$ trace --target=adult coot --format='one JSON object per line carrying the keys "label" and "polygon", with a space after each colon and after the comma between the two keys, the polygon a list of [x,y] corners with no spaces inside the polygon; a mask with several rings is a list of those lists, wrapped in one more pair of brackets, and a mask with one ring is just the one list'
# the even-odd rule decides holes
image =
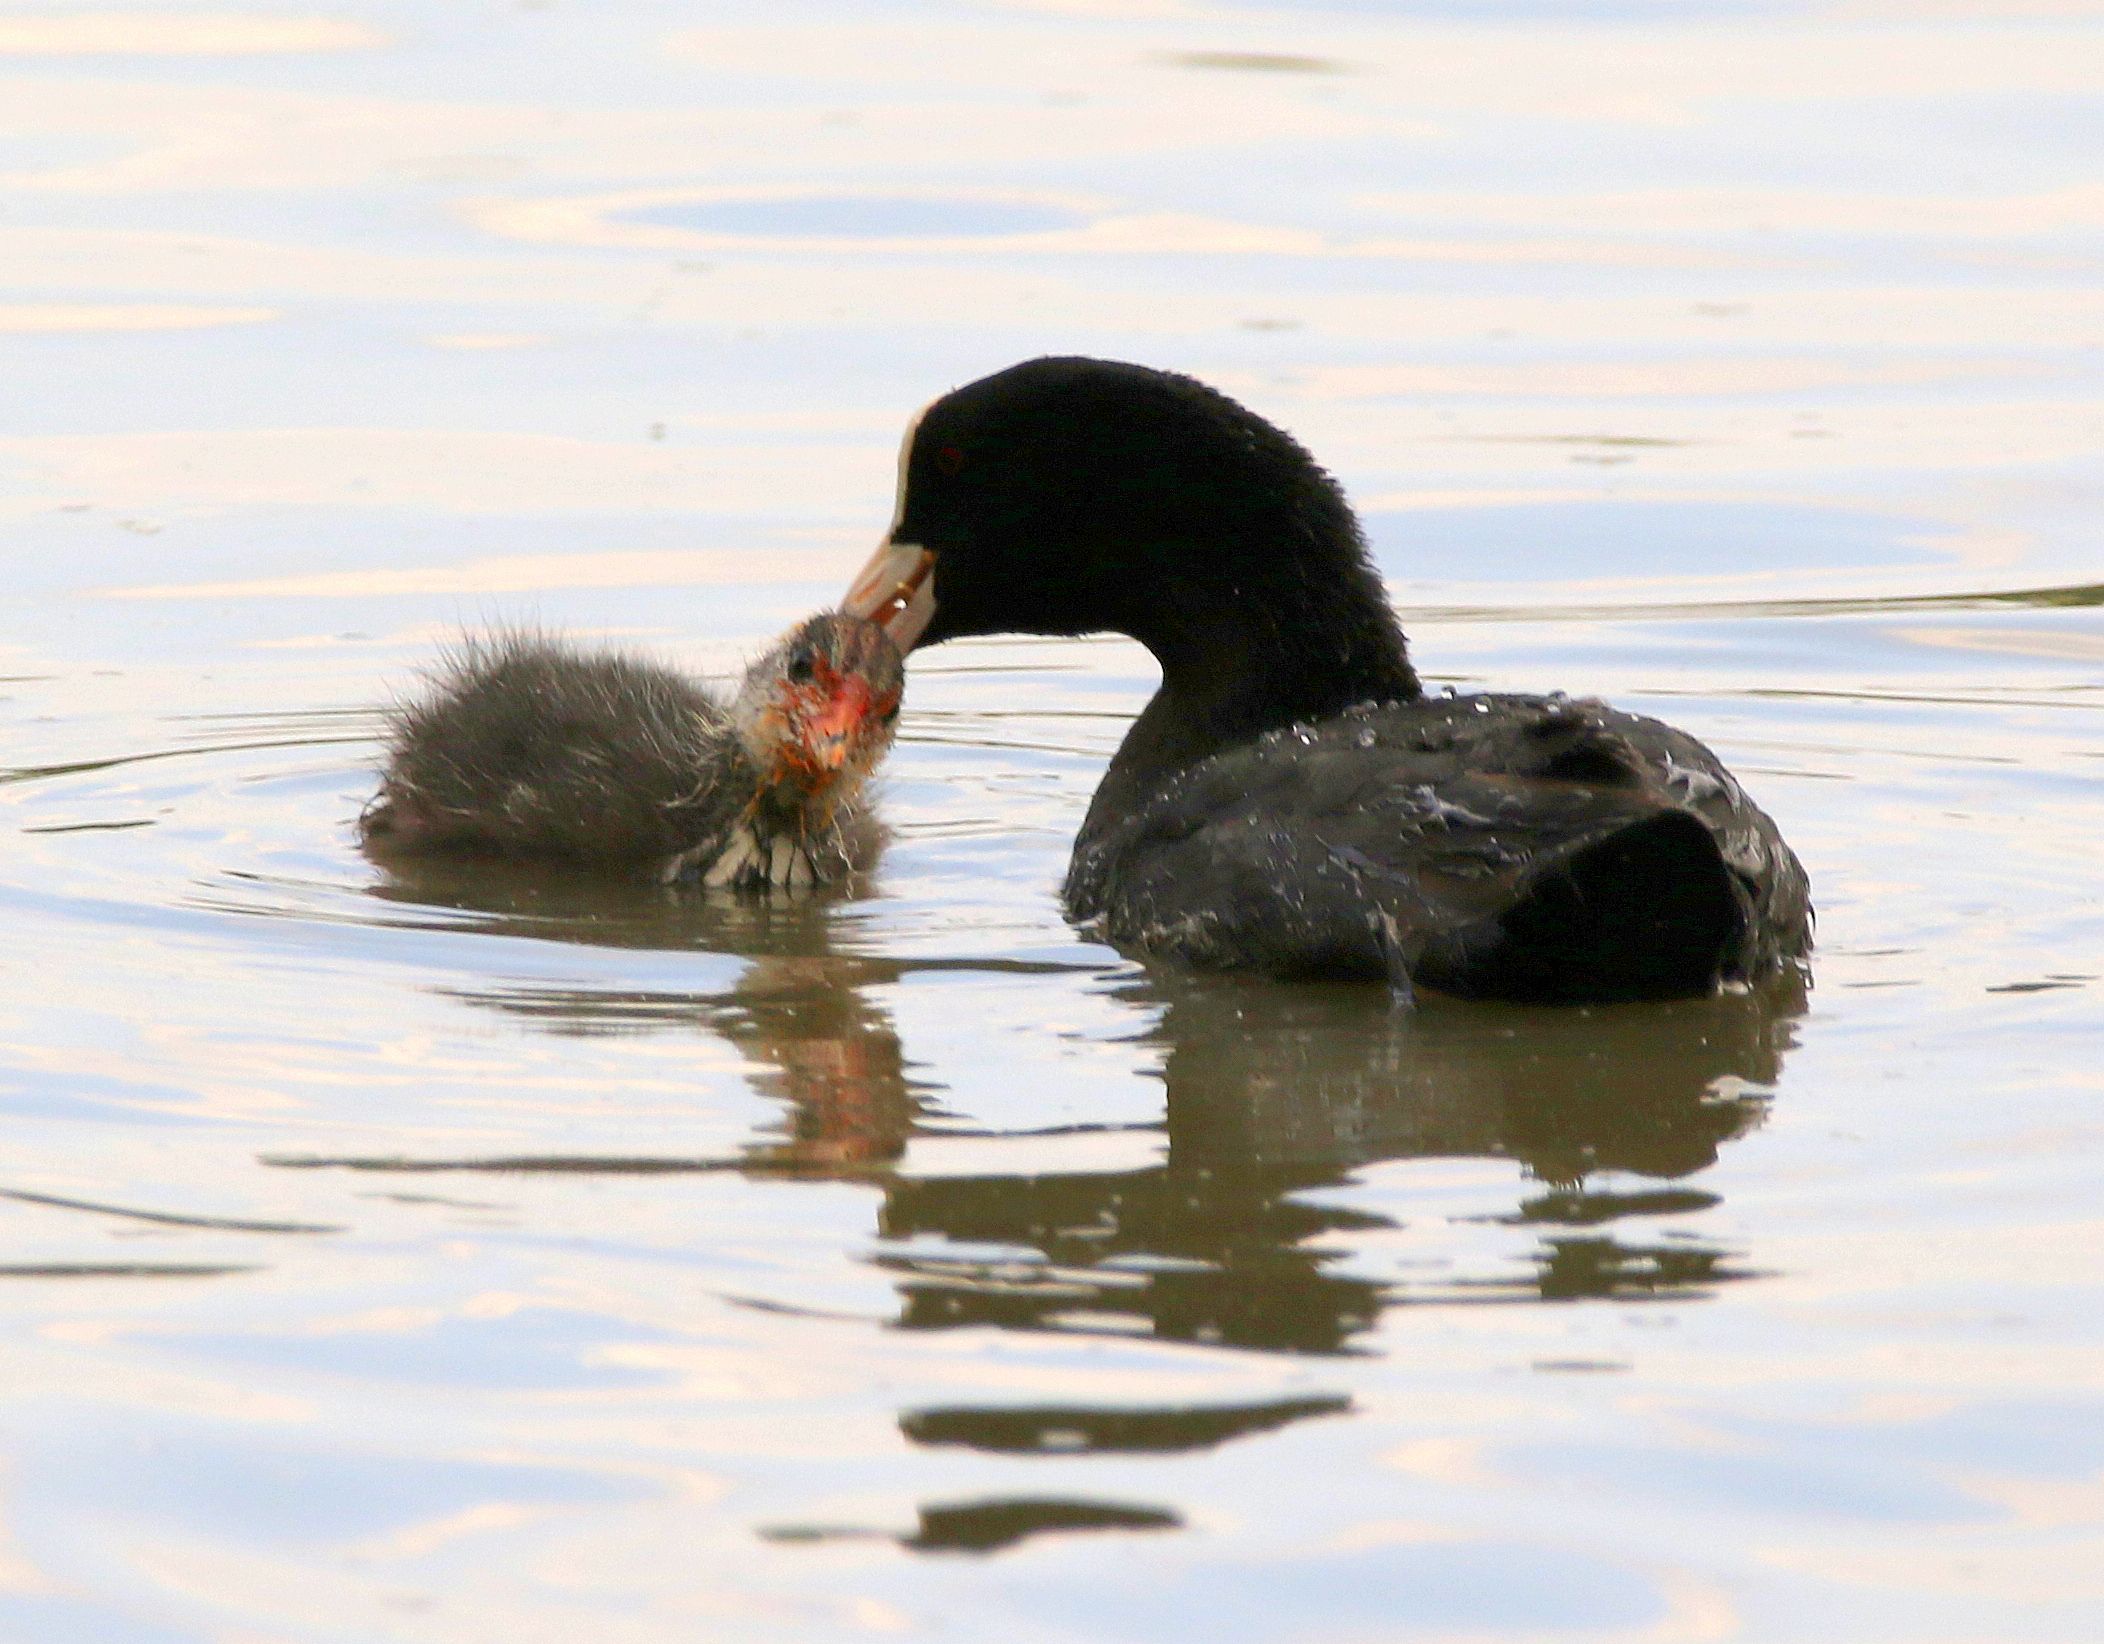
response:
{"label": "adult coot", "polygon": [[1304,977],[1381,977],[1471,997],[1560,1002],[1663,999],[1761,979],[1807,952],[1812,920],[1805,874],[1774,826],[1706,747],[1677,729],[1591,700],[1502,694],[1427,698],[1342,491],[1293,439],[1227,397],[1183,375],[1080,357],[1027,361],[950,393],[926,408],[903,441],[895,525],[847,597],[846,609],[883,623],[904,650],[970,634],[1120,632],[1148,647],[1163,681],[1110,764],[1075,845],[1064,894],[1071,917],[1123,947],[1194,963]]}
{"label": "adult coot", "polygon": [[446,662],[427,693],[393,712],[383,786],[359,821],[364,843],[378,856],[465,853],[560,861],[623,873],[737,888],[806,886],[837,877],[866,858],[875,838],[857,805],[859,790],[892,739],[904,681],[901,654],[877,625],[828,612],[807,620],[751,665],[733,701],[723,705],[682,674],[634,659],[586,654],[538,637],[513,634],[468,643]]}

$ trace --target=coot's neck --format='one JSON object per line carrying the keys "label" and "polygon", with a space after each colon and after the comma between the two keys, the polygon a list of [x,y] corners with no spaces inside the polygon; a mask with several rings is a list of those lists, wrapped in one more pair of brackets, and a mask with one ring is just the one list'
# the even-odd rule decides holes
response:
{"label": "coot's neck", "polygon": [[1203,588],[1172,588],[1123,626],[1155,655],[1164,672],[1160,689],[1128,732],[1100,787],[1090,820],[1121,813],[1169,774],[1222,751],[1292,725],[1324,719],[1365,701],[1413,701],[1422,691],[1378,577],[1355,539],[1337,546],[1333,562],[1316,566],[1293,556],[1251,556],[1238,562],[1253,569]]}

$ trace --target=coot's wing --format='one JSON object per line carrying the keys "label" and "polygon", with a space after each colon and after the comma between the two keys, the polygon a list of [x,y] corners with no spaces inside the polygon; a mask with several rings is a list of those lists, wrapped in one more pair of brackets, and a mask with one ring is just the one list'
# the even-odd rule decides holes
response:
{"label": "coot's wing", "polygon": [[1705,991],[1721,978],[1757,974],[1803,948],[1807,909],[1802,873],[1768,822],[1699,743],[1663,725],[1592,704],[1517,697],[1481,697],[1370,709],[1238,747],[1176,776],[1142,806],[1078,845],[1067,891],[1075,916],[1099,921],[1110,940],[1210,967],[1251,968],[1282,975],[1402,977],[1462,994],[1544,999],[1656,997]]}

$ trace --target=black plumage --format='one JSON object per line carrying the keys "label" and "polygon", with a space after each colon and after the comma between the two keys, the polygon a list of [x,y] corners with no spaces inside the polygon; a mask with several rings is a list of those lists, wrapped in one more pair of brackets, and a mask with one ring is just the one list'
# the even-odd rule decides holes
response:
{"label": "black plumage", "polygon": [[1809,951],[1812,918],[1806,875],[1775,827],[1705,746],[1670,726],[1589,701],[1501,694],[1426,698],[1343,493],[1291,437],[1196,380],[1117,362],[1051,358],[1021,364],[942,397],[907,434],[896,527],[847,604],[882,621],[907,648],[972,633],[1120,631],[1147,645],[1162,666],[1162,684],[1112,761],[1077,840],[1065,892],[1070,915],[1126,948],[1203,965],[1297,976],[1382,977],[1468,996],[1566,1002],[1686,996],[1768,976]]}

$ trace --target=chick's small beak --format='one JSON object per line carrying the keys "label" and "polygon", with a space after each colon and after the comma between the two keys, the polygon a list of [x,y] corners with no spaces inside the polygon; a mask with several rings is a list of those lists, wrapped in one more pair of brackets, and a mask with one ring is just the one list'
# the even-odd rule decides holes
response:
{"label": "chick's small beak", "polygon": [[805,742],[811,765],[815,771],[826,776],[837,774],[847,763],[861,735],[870,707],[868,692],[859,688],[849,688],[825,703],[805,720]]}
{"label": "chick's small beak", "polygon": [[933,551],[909,542],[885,542],[856,577],[841,605],[845,612],[880,625],[902,653],[910,652],[933,618],[935,607],[933,580],[936,556]]}
{"label": "chick's small beak", "polygon": [[831,785],[851,767],[868,756],[871,740],[882,724],[878,705],[867,683],[857,678],[830,678],[821,690],[808,694],[792,718],[797,734],[781,756],[784,773],[792,775],[813,794]]}

